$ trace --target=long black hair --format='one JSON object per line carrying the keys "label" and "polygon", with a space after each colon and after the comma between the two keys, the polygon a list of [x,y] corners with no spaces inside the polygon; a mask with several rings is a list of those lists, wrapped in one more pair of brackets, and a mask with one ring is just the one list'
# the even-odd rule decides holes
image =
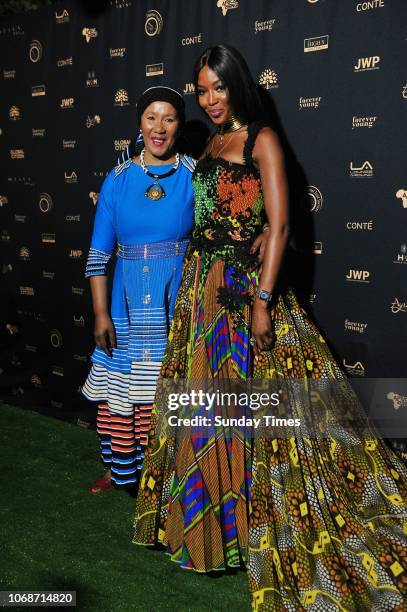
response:
{"label": "long black hair", "polygon": [[238,118],[246,123],[250,123],[254,121],[265,119],[267,114],[259,92],[259,86],[255,83],[245,60],[238,50],[231,46],[224,44],[220,44],[206,49],[198,59],[194,68],[194,84],[197,91],[199,73],[202,68],[207,66],[213,70],[228,89],[230,98],[230,104],[233,112]]}

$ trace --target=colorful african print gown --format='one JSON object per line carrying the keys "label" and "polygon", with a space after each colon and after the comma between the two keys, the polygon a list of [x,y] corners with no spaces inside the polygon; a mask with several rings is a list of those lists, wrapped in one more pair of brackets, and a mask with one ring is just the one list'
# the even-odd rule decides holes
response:
{"label": "colorful african print gown", "polygon": [[[322,399],[319,393],[311,393],[308,399],[293,402],[298,413],[308,418],[309,429],[289,430],[282,436],[270,429],[266,435],[244,436],[241,430],[220,427],[204,435],[179,435],[162,427],[162,417],[169,407],[157,391],[136,507],[134,543],[146,545],[164,544],[170,557],[184,568],[205,572],[244,565],[247,569],[253,609],[260,611],[328,611],[377,612],[406,610],[407,528],[406,491],[407,469],[369,427],[350,386],[323,339],[287,284],[280,280],[271,310],[275,339],[272,348],[255,359],[249,342],[252,297],[259,279],[248,254],[253,239],[261,232],[264,211],[260,177],[250,156],[261,124],[250,125],[242,165],[211,157],[199,161],[193,176],[196,229],[187,255],[168,345],[160,373],[162,379],[276,379],[292,393],[289,381],[336,383],[336,392]],[[340,423],[344,411],[355,412],[348,428]],[[365,421],[365,436],[353,424]],[[316,421],[319,427],[309,436],[309,430]],[[317,413],[324,414],[325,431]]]}

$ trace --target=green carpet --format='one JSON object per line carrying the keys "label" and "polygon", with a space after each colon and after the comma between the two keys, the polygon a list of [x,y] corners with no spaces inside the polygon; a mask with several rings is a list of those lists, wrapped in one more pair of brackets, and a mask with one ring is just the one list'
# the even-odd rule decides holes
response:
{"label": "green carpet", "polygon": [[98,495],[88,494],[88,488],[102,472],[98,456],[98,440],[95,432],[7,405],[0,405],[1,491],[0,528],[0,590],[77,590],[77,611],[115,612],[150,611],[195,612],[232,610],[246,612],[250,609],[245,573],[212,577],[182,570],[162,552],[143,548],[131,543],[134,500],[124,492],[111,491]]}

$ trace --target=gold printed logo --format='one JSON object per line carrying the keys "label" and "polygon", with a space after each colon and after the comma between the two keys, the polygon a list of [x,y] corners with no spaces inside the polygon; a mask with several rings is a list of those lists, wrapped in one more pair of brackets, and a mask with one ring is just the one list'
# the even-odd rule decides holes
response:
{"label": "gold printed logo", "polygon": [[129,103],[129,97],[127,91],[124,89],[118,89],[115,95],[115,105],[117,106],[121,106],[128,105]]}
{"label": "gold printed logo", "polygon": [[193,83],[186,83],[184,88],[183,90],[183,94],[185,95],[194,94],[196,90],[195,89],[195,84]]}
{"label": "gold printed logo", "polygon": [[99,193],[93,191],[89,193],[89,197],[92,201],[93,205],[96,206],[98,201]]}
{"label": "gold printed logo", "polygon": [[377,8],[383,8],[385,7],[384,0],[367,0],[369,1],[358,2],[356,6],[356,10],[357,12],[366,11]]}
{"label": "gold printed logo", "polygon": [[59,24],[68,23],[70,20],[69,13],[65,8],[60,15],[56,12],[55,11],[55,15],[56,23]]}
{"label": "gold printed logo", "polygon": [[63,338],[61,332],[57,329],[52,329],[50,333],[50,342],[53,348],[60,348],[63,344]]}
{"label": "gold printed logo", "polygon": [[350,269],[347,275],[346,276],[346,280],[354,282],[370,283],[370,272],[366,270]]}
{"label": "gold printed logo", "polygon": [[400,250],[397,254],[395,259],[393,261],[394,263],[399,264],[407,264],[407,246],[406,244],[402,244],[400,248]]}
{"label": "gold printed logo", "polygon": [[4,195],[0,195],[0,208],[7,204],[8,204],[8,197]]}
{"label": "gold printed logo", "polygon": [[14,121],[17,120],[21,119],[21,113],[19,107],[13,105],[13,106],[10,107],[9,114],[9,119]]}
{"label": "gold printed logo", "polygon": [[158,11],[154,10],[149,10],[145,16],[145,32],[149,37],[153,37],[159,35],[162,30],[163,26],[163,20],[161,15]]}
{"label": "gold printed logo", "polygon": [[129,139],[115,139],[114,142],[115,151],[124,151],[130,143],[132,141]]}
{"label": "gold printed logo", "polygon": [[36,63],[40,61],[42,57],[43,52],[43,48],[41,43],[37,40],[33,39],[30,43],[29,50],[29,58],[31,62]]}
{"label": "gold printed logo", "polygon": [[343,363],[348,372],[354,375],[359,376],[364,376],[365,374],[365,369],[362,363],[363,362],[357,361],[353,364],[347,364],[346,362],[346,358],[345,360],[344,358]]}
{"label": "gold printed logo", "polygon": [[91,39],[96,38],[98,35],[96,28],[90,28],[84,27],[82,30],[82,35],[85,37],[86,43],[90,43]]}
{"label": "gold printed logo", "polygon": [[321,95],[317,97],[312,97],[308,98],[300,97],[299,100],[299,109],[310,108],[319,108],[322,99]]}
{"label": "gold printed logo", "polygon": [[65,183],[74,184],[76,184],[78,181],[78,177],[76,173],[77,172],[72,171],[69,175],[67,172],[64,173]]}
{"label": "gold printed logo", "polygon": [[70,109],[74,107],[74,98],[64,98],[61,100],[60,107],[62,109]]}
{"label": "gold printed logo", "polygon": [[36,97],[45,96],[46,94],[46,86],[44,85],[39,85],[37,86],[32,86],[31,93],[32,97]]}
{"label": "gold printed logo", "polygon": [[14,69],[10,70],[3,70],[3,75],[4,79],[14,79],[16,74],[16,70]]}
{"label": "gold printed logo", "polygon": [[389,392],[387,395],[387,399],[388,399],[393,402],[393,409],[398,410],[403,407],[403,408],[407,408],[407,397],[394,392]]}
{"label": "gold printed logo", "polygon": [[256,20],[254,24],[255,34],[259,32],[268,31],[272,31],[276,21],[276,19],[271,19],[267,20],[261,21]]}
{"label": "gold printed logo", "polygon": [[86,122],[85,123],[87,128],[90,128],[101,123],[101,119],[100,115],[96,115],[93,117],[87,116]]}
{"label": "gold printed logo", "polygon": [[358,58],[357,62],[354,66],[354,72],[359,72],[372,70],[376,70],[380,69],[379,62],[380,64],[380,56],[369,56],[365,57]]}
{"label": "gold printed logo", "polygon": [[202,33],[198,33],[200,34],[194,36],[190,36],[182,38],[181,42],[182,46],[185,46],[197,44],[201,44],[202,42]]}
{"label": "gold printed logo", "polygon": [[50,212],[53,208],[53,201],[51,197],[48,193],[44,192],[40,194],[39,202],[39,206],[40,210],[42,213],[46,213]]}
{"label": "gold printed logo", "polygon": [[307,209],[311,212],[317,212],[322,209],[323,201],[323,197],[321,192],[316,186],[308,185],[306,192],[306,201]]}
{"label": "gold printed logo", "polygon": [[369,128],[369,129],[375,126],[377,120],[377,116],[370,116],[365,117],[365,116],[361,117],[353,116],[352,121],[352,131],[353,129],[362,128]]}
{"label": "gold printed logo", "polygon": [[81,259],[84,251],[76,249],[71,249],[69,255],[70,258],[75,259]]}
{"label": "gold printed logo", "polygon": [[353,322],[346,319],[345,322],[344,326],[345,330],[352,331],[360,333],[364,333],[366,329],[368,324],[367,323],[357,322]]}
{"label": "gold printed logo", "polygon": [[10,155],[11,159],[23,159],[25,158],[25,154],[23,149],[11,149],[10,151]]}
{"label": "gold printed logo", "polygon": [[402,302],[396,297],[395,297],[391,305],[391,310],[393,314],[398,314],[396,313],[402,312],[407,313],[407,301]]}
{"label": "gold printed logo", "polygon": [[42,237],[41,239],[42,243],[49,244],[55,244],[56,242],[56,234],[54,233],[42,233]]}
{"label": "gold printed logo", "polygon": [[395,194],[398,199],[401,199],[401,201],[403,208],[407,208],[407,190],[405,189],[399,189]]}
{"label": "gold printed logo", "polygon": [[225,17],[228,11],[233,9],[237,9],[239,5],[238,0],[217,0],[217,7],[221,9],[223,17],[224,15]]}
{"label": "gold printed logo", "polygon": [[374,172],[372,164],[368,161],[366,161],[359,167],[355,166],[353,162],[350,162],[350,176],[358,178],[369,178],[373,177]]}
{"label": "gold printed logo", "polygon": [[158,63],[154,64],[146,65],[146,77],[159,76],[164,74],[164,64],[162,63]]}
{"label": "gold printed logo", "polygon": [[266,68],[260,75],[259,80],[259,84],[264,88],[268,90],[270,89],[279,87],[278,82],[278,76],[275,70],[270,68]]}
{"label": "gold printed logo", "polygon": [[329,45],[329,35],[322,35],[324,36],[313,37],[304,39],[304,52],[311,52],[324,50],[328,49]]}
{"label": "gold printed logo", "polygon": [[126,48],[110,48],[110,58],[115,58],[117,57],[122,58],[124,57],[126,52]]}

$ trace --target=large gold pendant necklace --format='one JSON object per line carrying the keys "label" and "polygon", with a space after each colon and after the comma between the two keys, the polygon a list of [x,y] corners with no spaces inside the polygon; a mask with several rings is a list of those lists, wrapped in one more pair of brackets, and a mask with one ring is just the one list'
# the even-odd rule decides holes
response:
{"label": "large gold pendant necklace", "polygon": [[163,174],[158,174],[150,172],[147,167],[145,163],[145,149],[144,147],[140,154],[140,165],[146,175],[150,176],[154,179],[153,183],[149,186],[145,192],[145,196],[154,201],[157,201],[167,196],[166,195],[164,188],[160,185],[159,181],[170,176],[175,173],[178,168],[180,160],[180,156],[177,152],[176,157],[173,167],[167,172]]}

